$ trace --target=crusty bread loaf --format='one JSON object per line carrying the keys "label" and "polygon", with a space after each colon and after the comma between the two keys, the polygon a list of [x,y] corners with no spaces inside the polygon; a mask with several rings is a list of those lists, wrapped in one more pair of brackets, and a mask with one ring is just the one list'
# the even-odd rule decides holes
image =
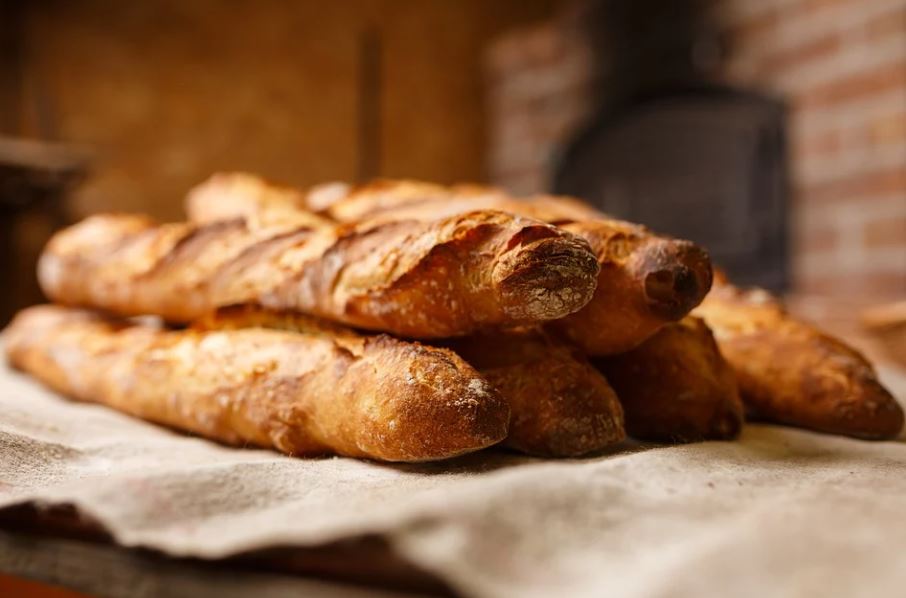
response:
{"label": "crusty bread loaf", "polygon": [[494,444],[506,436],[509,407],[476,371],[451,351],[397,340],[385,335],[370,337],[324,333],[314,327],[305,333],[289,333],[271,330],[167,331],[144,325],[116,322],[86,311],[42,305],[20,312],[6,332],[6,352],[11,363],[57,390],[76,399],[104,404],[129,414],[231,444],[271,447],[292,455],[336,454],[392,461],[423,461],[447,458]]}
{"label": "crusty bread loaf", "polygon": [[94,216],[53,236],[39,262],[39,279],[46,294],[58,303],[101,308],[121,315],[156,314],[176,323],[190,321],[221,305],[255,303],[275,309],[297,310],[356,326],[420,339],[463,335],[487,325],[512,325],[555,319],[580,309],[593,294],[599,266],[586,241],[547,224],[488,210],[425,221],[408,220],[340,227],[259,226],[256,222],[235,219],[203,225],[173,224],[157,226],[139,217],[110,215]]}
{"label": "crusty bread loaf", "polygon": [[512,198],[493,188],[471,187],[447,188],[436,185],[411,181],[381,181],[351,191],[348,197],[333,204],[327,213],[332,217],[347,221],[354,217],[376,220],[391,218],[423,219],[466,212],[477,209],[495,209],[553,223],[589,242],[599,261],[600,271],[595,295],[584,308],[553,324],[589,354],[601,356],[621,353],[633,348],[652,335],[666,323],[679,320],[700,303],[710,288],[712,277],[710,259],[704,250],[691,242],[656,235],[642,226],[612,219],[574,198],[544,195],[521,199]]}
{"label": "crusty bread loaf", "polygon": [[624,408],[627,432],[636,439],[659,442],[687,442],[735,438],[739,433],[744,422],[743,409],[733,371],[720,354],[711,332],[700,318],[689,316],[680,321],[668,324],[638,347],[624,354],[599,359],[595,361],[615,389]]}
{"label": "crusty bread loaf", "polygon": [[[246,177],[247,188],[234,187],[229,199],[220,200],[221,205],[229,205],[234,201],[248,211],[265,204],[249,201],[257,194],[293,196],[292,206],[325,216],[338,222],[376,221],[401,218],[423,218],[431,213],[435,217],[448,216],[481,209],[493,209],[512,213],[551,223],[609,218],[581,200],[564,196],[542,195],[517,199],[497,188],[471,184],[461,184],[449,187],[420,181],[380,179],[360,186],[339,187],[337,183],[305,193],[271,185],[258,178],[256,191],[253,177]],[[242,176],[226,174],[219,177]],[[329,199],[324,199],[330,189]]]}
{"label": "crusty bread loaf", "polygon": [[587,240],[598,257],[600,268],[597,291],[584,308],[552,324],[591,355],[604,356],[625,352],[637,346],[669,322],[678,321],[700,303],[710,288],[712,275],[709,256],[702,248],[690,242],[653,235],[643,227],[613,220],[590,220],[563,224],[562,228]]}
{"label": "crusty bread loaf", "polygon": [[290,230],[300,227],[332,227],[332,221],[308,209],[305,194],[298,190],[268,183],[257,176],[245,173],[218,173],[191,190],[185,201],[186,212],[190,221],[196,223],[208,223],[239,218],[246,219],[257,229]]}
{"label": "crusty bread loaf", "polygon": [[712,329],[722,352],[736,372],[742,397],[748,412],[754,418],[827,432],[869,439],[894,438],[900,434],[904,421],[903,411],[891,394],[880,384],[872,366],[860,353],[840,341],[790,316],[772,296],[761,290],[741,291],[723,280],[694,313],[704,318]]}
{"label": "crusty bread loaf", "polygon": [[[603,449],[624,440],[622,410],[615,394],[605,378],[573,347],[537,331],[489,333],[445,341],[445,346],[452,349],[477,370],[510,406],[511,416],[508,435],[502,444],[519,451],[536,456],[555,457],[578,456]],[[305,334],[325,334],[338,339],[362,339],[360,335],[341,326],[329,325],[297,313],[271,311],[248,307],[223,309],[196,322],[195,327],[202,330],[264,328],[299,332]]]}
{"label": "crusty bread loaf", "polygon": [[[622,412],[615,395],[605,379],[575,348],[540,331],[534,330],[509,333],[491,332],[446,341],[445,345],[453,349],[479,370],[510,404],[512,415],[509,435],[503,444],[525,453],[552,457],[575,456],[603,449],[623,439]],[[187,211],[192,222],[211,223],[225,218],[242,217],[259,222],[275,223],[285,214],[287,222],[307,218],[306,214],[318,217],[302,208],[302,194],[268,184],[247,175],[217,175],[196,188],[187,199]],[[233,327],[240,326],[258,326],[303,331],[311,325],[311,319],[292,314],[247,309],[228,311],[206,321],[207,325]]]}
{"label": "crusty bread loaf", "polygon": [[[379,219],[387,212],[392,212],[400,208],[418,205],[426,201],[432,203],[445,202],[454,198],[450,189],[441,185],[419,181],[407,180],[376,180],[361,186],[348,187],[346,196],[335,198],[322,213],[332,219],[341,222],[356,222],[372,219]],[[491,194],[495,194],[493,189],[487,188]],[[481,189],[473,188],[480,194]],[[460,213],[460,211],[446,213]]]}
{"label": "crusty bread loaf", "polygon": [[[652,335],[667,322],[679,320],[701,301],[711,286],[711,264],[706,252],[691,242],[654,235],[644,227],[608,218],[580,201],[569,197],[540,196],[518,201],[493,188],[470,186],[448,187],[412,181],[379,181],[353,189],[344,197],[334,200],[324,212],[334,219],[351,222],[360,217],[372,223],[409,219],[426,221],[484,209],[499,210],[553,223],[587,241],[598,258],[600,268],[595,295],[582,309],[553,324],[590,355],[610,355],[630,350]],[[199,221],[210,222],[224,215],[223,206],[232,206],[236,216],[272,211],[271,215],[258,215],[260,219],[272,221],[293,210],[286,206],[304,204],[303,194],[273,187],[259,179],[245,178],[242,184],[228,185],[229,176],[205,185],[206,193],[196,195],[205,201],[190,201],[190,214]],[[289,196],[295,198],[288,202],[278,198]],[[277,198],[273,201],[259,201],[263,197]],[[213,204],[209,210],[200,203]],[[297,207],[296,213],[306,213]]]}
{"label": "crusty bread loaf", "polygon": [[595,219],[572,220],[577,216],[593,214],[593,208],[582,209],[581,203],[571,198],[540,196],[522,201],[489,193],[471,192],[433,203],[427,200],[383,212],[380,217],[427,218],[432,214],[455,214],[465,210],[479,208],[504,210],[557,224],[563,229],[588,241],[599,262],[600,269],[595,295],[582,309],[552,324],[590,355],[605,356],[624,352],[637,346],[667,323],[679,320],[700,303],[710,288],[712,276],[709,256],[702,248],[688,241],[656,235],[642,226],[600,216]]}
{"label": "crusty bread loaf", "polygon": [[511,406],[510,430],[504,445],[532,455],[548,457],[573,457],[599,451],[622,441],[625,437],[622,409],[616,395],[605,377],[601,375],[580,351],[573,346],[540,331],[524,331],[507,334],[479,334],[452,340],[446,344],[477,369]]}
{"label": "crusty bread loaf", "polygon": [[556,224],[588,241],[597,256],[601,268],[594,297],[583,309],[554,324],[589,354],[602,356],[626,352],[648,338],[667,322],[679,320],[701,302],[711,285],[711,267],[707,252],[691,242],[655,235],[644,227],[613,219],[574,198],[543,195],[516,200],[493,188],[473,187],[446,187],[412,181],[380,181],[352,190],[347,197],[334,202],[326,213],[338,220],[404,218],[422,219],[483,209],[500,210]]}

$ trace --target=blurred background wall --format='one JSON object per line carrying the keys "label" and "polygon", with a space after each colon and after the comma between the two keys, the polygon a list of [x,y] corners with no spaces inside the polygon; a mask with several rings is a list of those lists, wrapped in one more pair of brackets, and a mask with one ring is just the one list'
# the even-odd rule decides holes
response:
{"label": "blurred background wall", "polygon": [[[721,0],[711,3],[728,52],[719,75],[726,82],[764,91],[782,100],[787,106],[790,176],[790,239],[791,291],[847,298],[903,297],[906,293],[906,2],[900,0]],[[492,181],[521,193],[551,186],[557,156],[594,109],[594,68],[590,47],[582,35],[582,11],[561,12],[557,18],[497,37],[486,53],[491,119],[489,158]]]}
{"label": "blurred background wall", "polygon": [[[0,0],[0,192],[2,319],[16,307],[39,300],[32,273],[36,255],[53,228],[98,210],[141,211],[162,219],[179,219],[184,192],[217,170],[249,170],[283,183],[305,186],[331,179],[364,180],[377,176],[422,178],[441,182],[486,181],[523,193],[552,190],[566,150],[600,107],[601,66],[593,54],[604,36],[627,38],[612,47],[618,61],[636,52],[636,33],[612,26],[608,33],[588,31],[588,9],[596,0],[343,0],[338,2],[258,0],[151,0],[140,2],[105,0]],[[708,11],[721,45],[718,59],[703,52],[709,79],[776,100],[788,144],[772,158],[788,173],[789,193],[778,192],[784,212],[772,220],[775,253],[749,255],[749,260],[777,273],[765,284],[796,293],[875,299],[906,296],[906,0],[662,0],[663,7],[689,6]],[[671,13],[637,11],[652,37],[669,38],[691,24]],[[728,228],[726,237],[744,236],[748,215],[742,211],[731,229],[724,221],[700,222],[697,230]],[[666,201],[662,212],[650,213],[659,227],[687,211]],[[664,45],[681,55],[688,47]],[[747,198],[757,210],[758,191]]]}
{"label": "blurred background wall", "polygon": [[42,299],[34,277],[34,262],[52,230],[96,211],[140,211],[168,221],[181,218],[182,199],[189,188],[219,170],[248,170],[287,184],[305,186],[332,179],[363,180],[377,176],[410,176],[445,182],[488,179],[485,156],[487,124],[482,63],[485,46],[504,30],[552,17],[554,0],[343,0],[334,2],[266,0],[0,0],[0,288],[0,326],[16,309]]}
{"label": "blurred background wall", "polygon": [[408,175],[443,181],[485,178],[485,125],[480,55],[487,42],[506,28],[548,16],[554,3],[549,0],[344,0],[335,2],[264,0],[155,0],[136,2],[109,0],[34,0],[21,3],[23,81],[21,133],[86,144],[96,153],[92,175],[72,198],[73,216],[109,209],[146,211],[160,218],[179,219],[184,191],[218,169],[247,169],[290,184],[307,185],[328,179]]}

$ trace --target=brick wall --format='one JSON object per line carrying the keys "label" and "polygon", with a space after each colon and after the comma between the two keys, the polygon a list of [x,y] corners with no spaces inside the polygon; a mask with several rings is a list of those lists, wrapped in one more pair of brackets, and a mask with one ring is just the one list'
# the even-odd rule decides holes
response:
{"label": "brick wall", "polygon": [[[744,86],[763,89],[786,98],[790,108],[789,134],[793,190],[791,239],[794,292],[845,297],[906,297],[906,0],[718,0],[718,11],[733,49],[726,67],[726,79]],[[579,125],[587,114],[590,68],[587,53],[575,28],[566,19],[507,34],[492,45],[487,55],[492,123],[489,169],[495,182],[520,192],[548,187],[551,161],[569,133]]]}
{"label": "brick wall", "polygon": [[591,59],[573,19],[564,18],[514,31],[495,41],[489,48],[486,55],[489,107],[489,135],[488,170],[492,181],[516,192],[528,193],[549,187],[550,168],[558,148],[581,123],[590,110]]}

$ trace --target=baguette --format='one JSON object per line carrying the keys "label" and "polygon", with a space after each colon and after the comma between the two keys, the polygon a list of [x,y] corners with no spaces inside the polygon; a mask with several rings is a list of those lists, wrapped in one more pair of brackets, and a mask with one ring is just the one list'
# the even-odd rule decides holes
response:
{"label": "baguette", "polygon": [[[551,325],[591,355],[603,356],[625,352],[637,346],[668,322],[679,320],[701,301],[710,288],[712,273],[708,254],[694,243],[654,235],[644,227],[608,218],[580,201],[568,197],[540,196],[518,201],[495,189],[475,186],[446,187],[411,181],[378,181],[352,191],[345,197],[330,204],[325,213],[335,219],[350,222],[362,217],[373,223],[402,219],[427,221],[483,209],[498,210],[552,223],[588,242],[599,263],[597,287],[591,300],[580,310]],[[274,187],[248,176],[241,184],[231,184],[228,176],[222,175],[201,186],[205,193],[193,192],[188,205],[190,216],[199,222],[211,222],[224,215],[219,206],[233,206],[235,217],[258,212],[258,219],[275,220],[295,207],[295,212],[306,214],[304,194]],[[262,197],[276,198],[294,196],[292,201],[258,201]]]}
{"label": "baguette", "polygon": [[667,324],[681,319],[700,303],[710,289],[712,278],[710,258],[702,248],[688,241],[655,236],[643,227],[612,220],[591,220],[564,224],[562,228],[587,240],[598,258],[600,268],[597,290],[584,308],[551,324],[590,355],[604,356],[622,353],[635,348]]}
{"label": "baguette", "polygon": [[22,311],[7,330],[6,349],[10,362],[56,390],[78,400],[100,403],[138,417],[229,444],[268,447],[296,456],[330,454],[409,462],[443,459],[489,446],[506,437],[509,407],[477,372],[451,351],[397,340],[385,335],[367,338],[355,335],[341,337],[315,332],[300,334],[258,329],[219,331],[165,331],[150,326],[113,321],[90,312],[55,306],[38,306]]}
{"label": "baguette", "polygon": [[308,209],[305,194],[294,189],[266,183],[256,176],[244,173],[218,173],[191,190],[186,199],[185,206],[189,221],[196,223],[209,223],[240,218],[249,221],[254,228],[271,230],[275,233],[302,227],[322,228],[334,226],[332,221]]}
{"label": "baguette", "polygon": [[[294,194],[293,205],[313,213],[318,213],[335,221],[344,223],[400,218],[424,218],[426,214],[448,216],[480,209],[496,209],[555,224],[583,220],[608,219],[608,217],[580,200],[571,197],[542,195],[517,199],[496,188],[471,184],[461,184],[450,187],[420,181],[380,179],[358,187],[340,187],[336,182],[305,193],[269,185],[257,178],[258,189],[254,191],[254,177],[246,175],[247,189],[235,188],[231,198],[235,202],[240,194],[248,198],[238,204],[250,207],[247,199],[255,194],[285,195]],[[214,175],[228,177],[241,175]]]}
{"label": "baguette", "polygon": [[893,397],[879,382],[872,366],[861,354],[844,343],[790,316],[772,296],[761,290],[743,291],[722,281],[696,311],[714,331],[720,349],[736,372],[742,397],[749,415],[756,419],[866,439],[889,439],[899,436],[904,422],[903,410]]}
{"label": "baguette", "polygon": [[721,355],[711,332],[700,318],[689,316],[678,322],[667,324],[659,332],[636,348],[626,353],[594,361],[616,390],[624,409],[627,432],[635,439],[658,442],[692,442],[704,440],[725,440],[737,437],[744,422],[743,409],[733,371]]}
{"label": "baguette", "polygon": [[[446,345],[462,356],[482,373],[510,404],[512,415],[509,434],[503,445],[528,454],[551,457],[577,456],[600,450],[623,440],[622,409],[606,379],[574,348],[540,331],[479,334],[447,341]],[[194,223],[212,223],[224,218],[241,217],[258,222],[277,222],[282,214],[292,223],[294,210],[304,220],[308,215],[318,217],[302,208],[302,194],[266,184],[248,175],[216,175],[192,191],[187,198],[187,214]],[[247,309],[224,311],[199,323],[204,327],[240,327],[257,326],[289,330],[307,330],[312,324],[311,319],[293,314]],[[336,328],[334,334],[344,334],[343,328]]]}
{"label": "baguette", "polygon": [[606,378],[573,346],[539,331],[522,331],[508,334],[478,334],[449,341],[446,345],[479,370],[488,381],[510,404],[511,412],[509,435],[503,444],[520,452],[543,457],[575,457],[599,451],[622,441],[625,437],[623,411],[616,394]]}
{"label": "baguette", "polygon": [[172,322],[188,322],[220,306],[252,302],[272,309],[301,311],[355,326],[418,339],[465,335],[485,326],[510,326],[559,318],[581,308],[592,297],[599,267],[586,241],[549,225],[499,212],[484,210],[431,221],[406,220],[344,227],[303,226],[273,227],[236,218],[204,225],[180,224],[157,225],[133,216],[104,215],[92,217],[53,236],[39,261],[39,280],[47,296],[62,304],[100,308],[121,315],[156,314]]}
{"label": "baguette", "polygon": [[710,260],[705,250],[690,242],[654,235],[644,227],[613,219],[574,198],[543,195],[517,200],[491,188],[461,186],[452,188],[411,181],[380,181],[354,190],[345,198],[334,203],[327,214],[344,222],[358,217],[379,220],[389,218],[427,218],[451,215],[477,209],[496,209],[555,224],[587,241],[598,258],[600,269],[595,295],[583,309],[553,325],[590,355],[603,356],[622,353],[637,346],[667,323],[679,320],[700,303],[710,288],[712,280]]}
{"label": "baguette", "polygon": [[704,250],[691,242],[655,235],[644,227],[610,218],[574,198],[543,195],[517,200],[491,188],[471,187],[447,188],[425,183],[381,181],[354,191],[349,197],[334,204],[329,211],[330,216],[343,220],[356,217],[376,219],[391,218],[427,218],[479,209],[496,209],[551,223],[588,241],[599,262],[600,270],[595,294],[584,308],[552,325],[591,355],[602,356],[622,353],[637,346],[667,323],[679,320],[699,304],[710,289],[712,278],[710,259]]}
{"label": "baguette", "polygon": [[[538,332],[525,331],[511,334],[484,334],[445,341],[445,346],[455,351],[479,372],[510,406],[511,417],[508,434],[502,445],[527,454],[548,457],[575,457],[606,448],[624,439],[622,410],[613,390],[602,375],[581,355],[567,345]],[[230,330],[248,328],[266,328],[310,334],[322,334],[341,339],[362,339],[360,335],[340,326],[332,326],[295,313],[276,312],[247,307],[222,309],[196,322],[194,326],[201,330]]]}

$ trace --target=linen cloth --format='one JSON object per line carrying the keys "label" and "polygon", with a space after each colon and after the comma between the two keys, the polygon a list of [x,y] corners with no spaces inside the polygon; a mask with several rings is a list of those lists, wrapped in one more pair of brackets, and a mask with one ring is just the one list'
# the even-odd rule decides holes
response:
{"label": "linen cloth", "polygon": [[[660,447],[629,445],[585,460],[539,460],[493,450],[446,462],[421,465],[389,465],[343,458],[296,459],[261,450],[229,448],[169,431],[99,406],[66,401],[20,374],[0,365],[0,507],[30,502],[46,505],[70,504],[101,523],[121,545],[147,547],[172,555],[214,559],[257,548],[289,545],[310,546],[375,534],[385,539],[402,558],[442,579],[459,593],[475,596],[863,596],[902,595],[906,590],[906,443],[866,442],[765,425],[748,424],[739,441]],[[893,388],[906,386],[899,370],[884,371]]]}

